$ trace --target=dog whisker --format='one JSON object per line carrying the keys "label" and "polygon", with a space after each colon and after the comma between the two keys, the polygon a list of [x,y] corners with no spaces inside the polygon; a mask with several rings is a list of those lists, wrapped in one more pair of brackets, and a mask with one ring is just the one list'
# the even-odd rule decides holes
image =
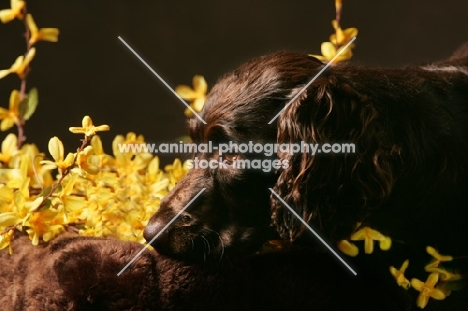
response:
{"label": "dog whisker", "polygon": [[209,254],[211,253],[211,249],[209,243],[209,241],[202,235],[199,236],[204,240],[204,246],[205,244],[208,251],[208,255]]}
{"label": "dog whisker", "polygon": [[217,235],[218,238],[220,242],[221,251],[219,260],[221,261],[222,257],[223,259],[224,252],[224,248],[225,248],[223,240],[221,238],[220,234],[217,232],[213,230],[206,228],[211,232],[212,232]]}

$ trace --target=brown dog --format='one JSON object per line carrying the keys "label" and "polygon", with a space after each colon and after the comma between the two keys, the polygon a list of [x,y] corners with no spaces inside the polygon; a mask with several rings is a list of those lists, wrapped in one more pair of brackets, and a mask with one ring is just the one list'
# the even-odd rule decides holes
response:
{"label": "brown dog", "polygon": [[[181,258],[202,260],[210,256],[218,258],[225,254],[255,251],[266,239],[273,237],[271,227],[283,238],[292,241],[305,241],[315,238],[268,189],[272,188],[281,197],[306,221],[331,243],[349,237],[359,223],[375,228],[396,240],[405,241],[407,247],[424,253],[426,245],[433,245],[447,254],[468,254],[468,243],[460,243],[461,239],[468,237],[466,228],[468,188],[468,50],[466,45],[448,60],[439,63],[394,69],[367,68],[349,64],[339,64],[328,68],[301,94],[302,88],[326,65],[307,54],[283,52],[257,58],[226,75],[214,86],[200,115],[207,124],[194,117],[190,122],[190,133],[194,143],[226,144],[230,142],[248,144],[289,143],[351,143],[355,145],[355,153],[341,154],[279,152],[271,155],[235,152],[220,155],[219,151],[195,153],[197,161],[223,159],[223,167],[202,169],[194,167],[163,201],[159,210],[150,220],[144,233],[148,242],[204,187],[202,193],[153,244],[159,252]],[[235,165],[239,160],[284,161],[289,164],[267,172],[261,169],[240,169]],[[275,122],[268,122],[284,108]]]}

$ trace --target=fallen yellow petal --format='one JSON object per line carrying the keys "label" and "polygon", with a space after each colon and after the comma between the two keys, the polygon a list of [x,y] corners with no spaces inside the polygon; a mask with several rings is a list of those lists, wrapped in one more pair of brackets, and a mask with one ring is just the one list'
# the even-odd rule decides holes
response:
{"label": "fallen yellow petal", "polygon": [[354,257],[358,255],[359,251],[358,247],[354,244],[346,240],[341,240],[343,241],[338,242],[338,249],[345,254],[349,256]]}

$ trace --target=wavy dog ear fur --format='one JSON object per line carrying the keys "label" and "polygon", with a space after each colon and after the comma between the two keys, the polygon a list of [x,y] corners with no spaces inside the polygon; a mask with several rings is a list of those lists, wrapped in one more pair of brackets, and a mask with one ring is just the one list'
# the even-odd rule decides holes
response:
{"label": "wavy dog ear fur", "polygon": [[[314,144],[355,143],[356,154],[321,153],[314,155],[309,153],[281,154],[280,159],[288,160],[289,166],[281,172],[274,189],[308,223],[321,233],[333,240],[346,238],[372,209],[389,196],[395,181],[392,162],[399,149],[392,144],[379,119],[379,112],[367,98],[361,95],[342,77],[326,71],[281,114],[277,122],[277,140],[278,144],[302,143]],[[293,240],[301,237],[305,227],[281,203],[272,196],[272,220],[282,238]],[[304,87],[300,86],[292,90],[291,99]]]}

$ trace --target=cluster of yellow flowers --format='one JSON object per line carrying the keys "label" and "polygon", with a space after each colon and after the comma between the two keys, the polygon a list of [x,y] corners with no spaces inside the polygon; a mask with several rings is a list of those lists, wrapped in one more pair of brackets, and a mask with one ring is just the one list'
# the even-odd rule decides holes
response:
{"label": "cluster of yellow flowers", "polygon": [[[96,132],[110,130],[108,125],[95,126],[89,116],[84,116],[81,127],[69,127],[71,132],[84,135],[81,146],[74,152],[65,153],[63,145],[58,137],[51,138],[48,147],[52,160],[47,160],[34,144],[24,144],[23,125],[35,112],[38,102],[37,90],[33,88],[26,95],[26,82],[30,64],[36,54],[35,43],[39,41],[57,42],[59,31],[55,28],[38,29],[31,14],[27,13],[25,0],[11,0],[11,9],[0,10],[0,21],[6,23],[16,19],[25,21],[27,52],[16,59],[10,69],[0,70],[0,79],[11,73],[16,73],[21,80],[21,91],[13,90],[10,96],[9,109],[0,108],[0,130],[5,131],[16,125],[19,136],[9,133],[1,144],[0,157],[0,249],[9,248],[9,253],[13,252],[11,245],[16,230],[28,233],[33,245],[38,245],[41,240],[46,242],[67,230],[90,236],[110,236],[123,240],[145,242],[142,233],[149,219],[158,210],[160,201],[187,173],[189,161],[183,163],[178,159],[161,169],[158,157],[146,152],[135,152],[130,148],[120,147],[144,144],[144,136],[131,133],[116,136],[112,144],[112,154],[106,153]],[[414,278],[409,281],[404,275],[410,260],[405,260],[400,269],[389,267],[398,285],[406,289],[413,288],[420,292],[416,304],[423,309],[431,298],[440,300],[450,295],[454,283],[466,277],[445,269],[439,263],[454,260],[451,256],[440,255],[433,247],[427,246],[427,252],[435,259],[424,268],[429,274],[426,283]],[[322,43],[321,49],[322,55],[312,55],[323,61],[330,61],[335,58],[334,63],[351,59],[353,45],[343,48],[359,33],[356,28],[341,29],[340,22],[343,1],[335,0],[336,17],[332,22],[335,33],[330,36],[330,41]],[[340,241],[337,246],[345,255],[358,256],[359,248],[352,241],[363,241],[365,254],[373,254],[375,241],[379,241],[380,249],[385,251],[391,249],[392,239],[371,228],[358,226],[358,230],[347,240]],[[203,76],[197,75],[193,77],[193,88],[181,84],[175,90],[180,97],[190,102],[190,107],[196,112],[200,112],[205,102],[208,86]],[[188,108],[184,111],[187,117],[193,117],[193,111]],[[281,248],[285,243],[281,242],[274,248]]]}
{"label": "cluster of yellow flowers", "polygon": [[428,304],[429,298],[432,298],[438,300],[442,300],[451,294],[452,290],[457,290],[457,281],[458,281],[464,278],[462,275],[448,271],[446,267],[440,266],[441,262],[452,261],[454,257],[445,255],[440,255],[433,247],[429,246],[426,249],[427,253],[433,257],[432,261],[424,267],[426,272],[430,273],[425,283],[415,278],[410,281],[404,275],[405,271],[409,265],[409,260],[404,261],[400,269],[397,269],[391,265],[390,272],[393,275],[399,286],[408,289],[411,287],[420,292],[417,299],[416,303],[418,307],[423,308]]}
{"label": "cluster of yellow flowers", "polygon": [[[465,276],[449,271],[446,267],[440,266],[440,262],[453,261],[453,256],[441,255],[432,246],[427,246],[426,250],[428,254],[432,256],[433,260],[428,264],[424,268],[426,272],[430,273],[425,283],[415,278],[409,281],[404,274],[409,265],[409,260],[404,261],[400,269],[396,269],[394,266],[389,267],[390,272],[396,280],[397,284],[405,289],[413,288],[419,292],[416,303],[418,307],[423,308],[428,304],[429,298],[438,300],[442,300],[451,294],[452,290],[457,290],[459,285],[456,281],[462,280]],[[350,240],[353,241],[364,240],[364,246],[365,254],[372,254],[374,249],[374,241],[378,241],[380,245],[380,250],[386,251],[390,249],[392,244],[390,237],[385,236],[376,230],[369,227],[359,227],[359,229],[351,235]],[[359,255],[359,248],[353,243],[347,240],[343,240],[337,243],[338,249],[345,254],[353,257]]]}
{"label": "cluster of yellow flowers", "polygon": [[[37,89],[33,88],[26,94],[26,86],[30,64],[36,54],[35,44],[39,41],[58,42],[58,28],[44,28],[38,29],[31,14],[27,13],[26,0],[11,0],[11,9],[0,10],[0,21],[6,23],[17,19],[24,22],[26,30],[26,54],[18,57],[9,69],[0,70],[0,79],[10,74],[17,74],[21,81],[21,90],[12,90],[10,97],[9,108],[0,108],[0,130],[5,132],[16,125],[19,135],[9,133],[1,144],[0,161],[0,249],[9,248],[9,253],[13,252],[11,245],[15,230],[28,233],[33,245],[37,245],[42,241],[48,241],[64,231],[71,230],[83,235],[102,236],[112,236],[118,239],[143,242],[142,232],[150,217],[157,211],[160,201],[188,171],[187,164],[177,159],[170,165],[160,168],[159,158],[149,153],[120,150],[118,146],[144,143],[144,136],[128,133],[125,137],[121,135],[114,137],[112,155],[105,153],[100,139],[96,132],[109,130],[108,125],[94,126],[90,116],[84,116],[81,127],[70,127],[71,132],[84,135],[81,146],[74,152],[65,153],[63,145],[59,138],[53,137],[49,142],[48,147],[52,160],[47,160],[34,144],[24,144],[25,137],[23,131],[24,124],[35,112],[38,102]],[[196,108],[198,112],[203,104],[199,99]]]}
{"label": "cluster of yellow flowers", "polygon": [[[65,154],[63,144],[56,136],[49,140],[49,151],[53,160],[40,160],[43,156],[34,144],[25,144],[19,150],[16,146],[17,139],[14,134],[9,134],[3,142],[0,157],[2,168],[0,191],[0,249],[10,246],[15,229],[29,233],[33,245],[37,245],[40,240],[48,241],[66,230],[73,230],[83,235],[102,236],[111,236],[123,240],[143,242],[142,232],[150,217],[157,211],[160,201],[188,171],[187,165],[183,165],[178,159],[161,170],[158,157],[149,153],[120,151],[119,146],[144,143],[144,138],[133,133],[116,136],[113,142],[113,155],[106,154],[103,149],[101,139],[94,133],[109,129],[108,125],[94,126],[90,117],[84,116],[82,127],[70,127],[73,133],[84,134],[84,140],[77,152]],[[56,168],[58,172],[56,179],[52,178],[51,173]]]}

